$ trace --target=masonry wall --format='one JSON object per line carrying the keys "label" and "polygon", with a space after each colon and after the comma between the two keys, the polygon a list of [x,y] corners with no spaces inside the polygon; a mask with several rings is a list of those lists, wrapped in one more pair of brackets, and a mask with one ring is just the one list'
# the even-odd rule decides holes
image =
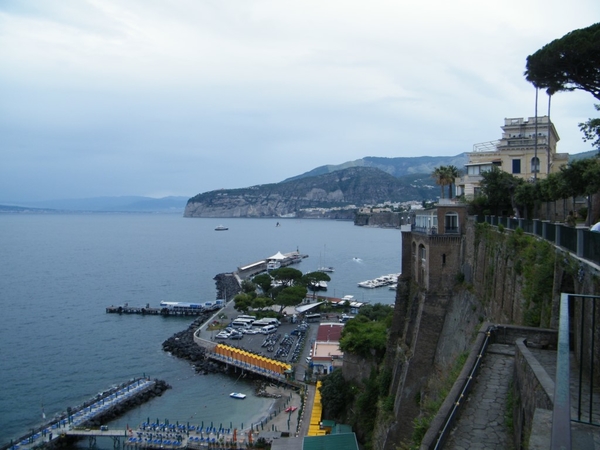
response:
{"label": "masonry wall", "polygon": [[[413,420],[422,414],[418,400],[426,392],[428,379],[442,366],[455,359],[457,355],[468,350],[479,326],[484,321],[500,324],[522,325],[524,321],[524,282],[522,271],[516,270],[520,258],[518,250],[507,248],[507,235],[493,231],[492,239],[486,239],[476,232],[476,225],[473,219],[468,219],[463,238],[456,240],[433,239],[429,236],[419,236],[415,241],[426,243],[429,247],[430,286],[420,286],[415,271],[412,233],[403,232],[403,271],[398,288],[393,322],[385,361],[393,375],[390,392],[395,396],[394,413],[396,419],[376,431],[380,434],[375,436],[376,448],[394,450],[403,443],[410,442],[413,430]],[[570,260],[568,256],[557,250],[554,278],[546,281],[554,286],[551,327],[557,327],[556,315],[558,298],[561,291],[589,293],[598,292],[598,271],[583,262]],[[445,270],[434,258],[446,252],[447,263],[454,273]],[[508,326],[501,331],[508,341],[517,337]],[[550,339],[541,332],[537,340],[546,341]]]}

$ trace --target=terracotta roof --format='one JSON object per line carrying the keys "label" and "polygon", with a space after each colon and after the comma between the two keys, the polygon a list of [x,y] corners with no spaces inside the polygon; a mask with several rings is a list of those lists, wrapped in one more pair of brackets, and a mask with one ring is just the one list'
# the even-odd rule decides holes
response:
{"label": "terracotta roof", "polygon": [[339,342],[341,334],[343,328],[343,324],[331,323],[320,324],[317,335],[316,341],[327,342]]}

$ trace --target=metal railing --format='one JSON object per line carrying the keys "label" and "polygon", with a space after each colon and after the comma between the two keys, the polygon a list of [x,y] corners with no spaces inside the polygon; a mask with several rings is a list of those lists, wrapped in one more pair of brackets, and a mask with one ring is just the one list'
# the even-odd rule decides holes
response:
{"label": "metal railing", "polygon": [[[598,411],[594,411],[594,389],[596,376],[594,367],[597,358],[595,344],[597,339],[596,332],[596,320],[597,302],[600,296],[568,294],[563,292],[561,296],[555,388],[551,440],[551,450],[571,449],[571,422],[576,422],[588,425],[600,427],[600,419]],[[578,358],[576,370],[577,380],[575,384],[575,389],[571,389],[571,384],[570,352],[572,346]],[[571,396],[577,404],[573,413],[575,417],[571,417]],[[570,342],[570,332],[573,332],[574,343]],[[573,317],[573,324],[569,321]]]}
{"label": "metal railing", "polygon": [[586,228],[576,228],[561,224],[538,220],[518,219],[486,215],[487,216],[477,216],[477,221],[488,223],[493,226],[497,226],[501,225],[505,228],[512,230],[520,228],[526,233],[535,235],[549,242],[574,254],[578,257],[587,260],[596,264],[600,264],[600,233],[593,232]]}

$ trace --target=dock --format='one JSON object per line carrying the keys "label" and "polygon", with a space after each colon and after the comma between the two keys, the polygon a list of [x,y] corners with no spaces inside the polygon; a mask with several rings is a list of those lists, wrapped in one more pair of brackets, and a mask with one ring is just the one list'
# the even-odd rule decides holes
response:
{"label": "dock", "polygon": [[127,303],[116,306],[112,305],[106,308],[106,313],[117,314],[132,314],[149,315],[172,316],[196,316],[209,313],[217,310],[223,307],[226,302],[223,300],[217,300],[213,302],[207,302],[203,304],[199,304],[183,302],[161,302],[160,307],[150,307],[149,303],[144,306],[131,306]]}
{"label": "dock", "polygon": [[[114,408],[148,391],[156,385],[156,381],[145,378],[140,378],[106,392],[97,399],[71,411],[70,414],[50,421],[32,433],[18,439],[17,443],[11,442],[9,446],[3,447],[9,450],[28,450],[54,444],[59,439],[63,436],[83,436],[91,430],[86,430],[87,425],[94,419],[99,419],[108,414]],[[97,431],[101,434],[113,437],[127,436],[124,431],[107,433],[103,431]]]}
{"label": "dock", "polygon": [[[148,304],[141,306],[132,306],[127,303],[120,305],[112,305],[106,308],[106,313],[113,314],[130,314],[164,316],[197,316],[216,311],[223,307],[227,299],[217,299],[216,301],[200,303],[178,302],[163,302],[157,307],[152,307]],[[296,251],[283,254],[279,253],[270,257],[242,266],[238,267],[236,272],[232,274],[240,286],[242,281],[257,274],[267,271],[270,266],[283,267],[298,263],[309,256]]]}
{"label": "dock", "polygon": [[300,263],[304,259],[308,257],[308,255],[301,254],[299,251],[295,251],[282,254],[278,253],[272,256],[237,268],[236,274],[241,280],[246,279],[263,272],[265,272],[271,267],[275,268],[278,267],[285,267],[294,264]]}

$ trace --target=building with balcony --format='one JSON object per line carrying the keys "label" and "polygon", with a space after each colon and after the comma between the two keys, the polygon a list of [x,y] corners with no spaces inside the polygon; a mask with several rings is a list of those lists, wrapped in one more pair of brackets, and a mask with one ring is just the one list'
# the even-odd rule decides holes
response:
{"label": "building with balcony", "polygon": [[525,180],[545,179],[549,173],[559,172],[561,166],[568,162],[568,153],[556,153],[557,143],[560,139],[554,126],[547,116],[523,118],[505,118],[501,140],[474,144],[472,152],[467,153],[469,160],[465,167],[465,175],[457,181],[457,195],[463,195],[467,198],[473,198],[478,192],[483,172],[489,171],[494,166],[503,171]]}
{"label": "building with balcony", "polygon": [[452,285],[460,267],[460,245],[466,224],[467,216],[467,206],[448,199],[441,199],[436,209],[417,211],[414,216],[410,232],[403,229],[403,241],[410,242],[410,245],[403,245],[403,275],[412,277],[422,289],[438,292],[442,292]]}

